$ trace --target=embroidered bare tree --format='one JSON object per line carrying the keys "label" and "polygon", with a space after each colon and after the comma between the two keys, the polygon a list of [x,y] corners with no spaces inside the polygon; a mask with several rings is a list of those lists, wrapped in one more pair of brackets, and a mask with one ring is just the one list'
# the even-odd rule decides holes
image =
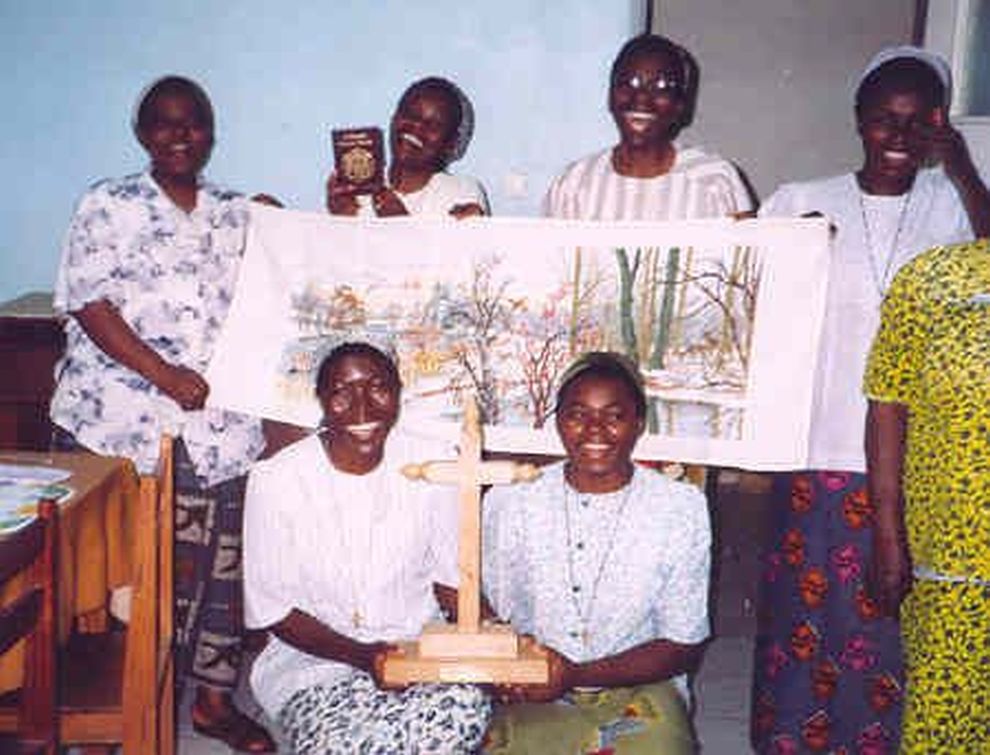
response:
{"label": "embroidered bare tree", "polygon": [[475,264],[467,296],[451,298],[441,325],[445,331],[455,331],[462,335],[455,343],[454,352],[468,382],[476,394],[483,422],[493,425],[499,421],[500,409],[495,370],[493,366],[493,349],[499,338],[510,332],[513,312],[520,308],[521,302],[511,300],[504,295],[510,281],[506,279],[496,280],[495,273],[499,260],[494,257]]}
{"label": "embroidered bare tree", "polygon": [[760,267],[757,253],[750,247],[735,247],[728,263],[724,260],[712,260],[697,272],[684,277],[682,283],[701,295],[697,307],[689,316],[718,323],[717,328],[708,327],[695,345],[701,349],[706,359],[706,384],[743,388],[750,361],[753,330],[760,279]]}

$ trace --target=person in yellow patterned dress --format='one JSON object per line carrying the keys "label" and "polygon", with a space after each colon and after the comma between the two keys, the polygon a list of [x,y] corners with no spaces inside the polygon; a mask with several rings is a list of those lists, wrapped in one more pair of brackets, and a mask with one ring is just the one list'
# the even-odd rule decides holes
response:
{"label": "person in yellow patterned dress", "polygon": [[866,439],[870,493],[877,505],[874,547],[877,595],[889,611],[900,610],[906,669],[906,694],[901,753],[990,753],[990,240],[936,248],[917,257],[897,274],[885,301],[881,324],[868,361],[864,386],[869,402]]}

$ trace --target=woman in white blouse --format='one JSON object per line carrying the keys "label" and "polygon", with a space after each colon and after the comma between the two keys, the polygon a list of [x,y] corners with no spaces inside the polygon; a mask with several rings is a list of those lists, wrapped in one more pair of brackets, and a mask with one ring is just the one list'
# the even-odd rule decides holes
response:
{"label": "woman in white blouse", "polygon": [[389,643],[418,637],[426,621],[439,619],[441,606],[450,615],[456,613],[457,553],[457,491],[414,484],[399,474],[403,464],[429,457],[428,444],[398,423],[401,385],[394,361],[381,349],[366,342],[347,342],[331,349],[319,368],[315,386],[324,415],[320,431],[256,465],[249,477],[245,517],[245,604],[247,625],[272,632],[272,638],[252,667],[252,691],[271,718],[278,722],[294,753],[474,753],[487,727],[490,705],[484,692],[472,686],[424,684],[393,691],[382,689],[381,662]]}
{"label": "woman in white blouse", "polygon": [[864,431],[867,404],[861,388],[868,349],[879,323],[881,301],[900,266],[931,247],[990,234],[990,197],[971,160],[962,137],[947,121],[951,84],[948,66],[941,58],[917,47],[899,47],[881,51],[863,71],[855,95],[856,123],[864,154],[858,171],[780,187],[761,207],[761,216],[825,215],[834,227],[828,294],[810,437],[810,469],[778,478],[777,518],[769,542],[754,666],[753,745],[759,753],[776,753],[787,747],[834,751],[876,748],[884,752],[895,752],[900,734],[904,680],[896,608],[877,601],[878,593],[868,581],[877,553],[901,544],[878,535],[878,512],[867,491]]}

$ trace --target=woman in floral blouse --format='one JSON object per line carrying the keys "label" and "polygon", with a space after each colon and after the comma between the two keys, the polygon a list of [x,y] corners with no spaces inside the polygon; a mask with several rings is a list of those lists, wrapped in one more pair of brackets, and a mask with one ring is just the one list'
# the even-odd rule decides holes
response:
{"label": "woman in floral blouse", "polygon": [[556,426],[567,460],[545,468],[540,479],[530,485],[493,487],[485,497],[483,512],[483,575],[485,594],[496,614],[544,646],[549,658],[549,681],[543,685],[498,688],[501,701],[483,749],[489,755],[520,753],[560,754],[681,755],[697,752],[689,719],[688,674],[696,668],[709,633],[708,602],[711,533],[705,496],[695,487],[634,464],[630,456],[645,426],[646,398],[637,367],[616,353],[592,352],[578,359],[563,376],[557,395]]}
{"label": "woman in floral blouse", "polygon": [[81,198],[67,234],[55,292],[55,306],[66,318],[67,350],[57,369],[57,385],[51,408],[58,445],[129,457],[143,473],[154,469],[161,433],[176,435],[176,632],[183,669],[198,687],[191,715],[194,729],[248,752],[271,752],[275,746],[265,730],[234,707],[231,696],[240,664],[242,623],[240,557],[241,515],[246,472],[264,445],[259,422],[254,418],[205,407],[210,388],[203,375],[233,294],[249,213],[246,199],[199,179],[214,144],[214,118],[208,96],[194,81],[170,75],[151,84],[139,101],[132,126],[151,162],[148,172],[97,182]]}

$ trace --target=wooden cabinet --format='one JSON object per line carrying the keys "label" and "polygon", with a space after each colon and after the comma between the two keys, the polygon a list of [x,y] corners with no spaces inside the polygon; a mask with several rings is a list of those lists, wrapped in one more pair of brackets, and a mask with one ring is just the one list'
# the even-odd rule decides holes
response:
{"label": "wooden cabinet", "polygon": [[49,404],[54,386],[54,367],[64,348],[65,339],[61,323],[52,311],[50,294],[28,294],[0,305],[0,449],[14,449],[47,450],[49,446],[51,427],[48,417]]}

